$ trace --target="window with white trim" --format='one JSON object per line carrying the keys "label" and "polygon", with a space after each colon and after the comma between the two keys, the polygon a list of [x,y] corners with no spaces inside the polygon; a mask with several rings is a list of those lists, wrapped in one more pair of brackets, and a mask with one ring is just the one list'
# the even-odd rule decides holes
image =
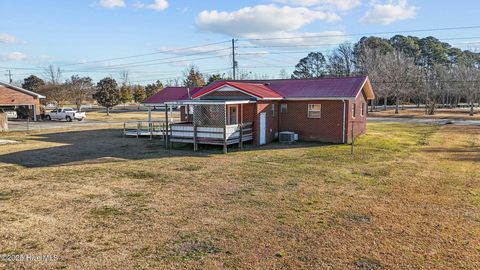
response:
{"label": "window with white trim", "polygon": [[365,114],[365,103],[362,103],[361,106],[361,116],[363,117]]}
{"label": "window with white trim", "polygon": [[352,105],[352,118],[355,118],[356,114],[356,105],[354,102]]}
{"label": "window with white trim", "polygon": [[271,104],[271,108],[269,109],[271,109],[272,117],[275,117],[275,104]]}
{"label": "window with white trim", "polygon": [[308,112],[307,117],[310,118],[321,118],[321,104],[308,104]]}
{"label": "window with white trim", "polygon": [[280,112],[283,113],[287,113],[287,105],[286,103],[282,103],[281,105],[280,103]]}

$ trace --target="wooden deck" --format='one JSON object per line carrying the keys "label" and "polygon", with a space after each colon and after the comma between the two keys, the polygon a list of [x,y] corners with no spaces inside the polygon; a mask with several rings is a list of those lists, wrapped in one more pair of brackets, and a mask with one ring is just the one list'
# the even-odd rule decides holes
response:
{"label": "wooden deck", "polygon": [[223,145],[228,145],[241,143],[253,140],[253,128],[252,123],[247,123],[235,125],[228,125],[223,127],[195,126],[190,123],[181,123],[170,125],[169,138],[170,142],[178,142],[200,144]]}
{"label": "wooden deck", "polygon": [[222,127],[212,126],[197,126],[192,123],[172,123],[167,126],[165,122],[161,121],[150,122],[146,121],[132,121],[124,123],[123,135],[126,137],[132,137],[141,138],[139,137],[159,138],[166,142],[166,147],[168,147],[170,143],[192,143],[195,151],[198,149],[198,144],[223,145],[225,153],[227,145],[238,144],[242,148],[244,142],[253,141],[253,125],[251,122],[233,125],[227,125]]}

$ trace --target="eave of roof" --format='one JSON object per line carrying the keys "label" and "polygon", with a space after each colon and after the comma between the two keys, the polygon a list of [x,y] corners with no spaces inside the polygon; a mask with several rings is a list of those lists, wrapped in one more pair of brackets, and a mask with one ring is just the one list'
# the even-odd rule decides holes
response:
{"label": "eave of roof", "polygon": [[47,97],[44,96],[29,90],[13,85],[9,83],[3,82],[5,81],[0,81],[0,85],[2,85],[8,88],[33,96],[39,99],[43,99]]}

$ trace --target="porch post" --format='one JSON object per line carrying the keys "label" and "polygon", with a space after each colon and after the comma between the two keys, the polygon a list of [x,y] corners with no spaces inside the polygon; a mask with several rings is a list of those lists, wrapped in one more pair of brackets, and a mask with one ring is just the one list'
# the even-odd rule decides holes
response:
{"label": "porch post", "polygon": [[228,152],[227,147],[227,138],[226,134],[227,120],[227,106],[225,103],[224,108],[224,120],[223,137],[223,141],[224,139],[223,146],[223,151],[225,155]]}
{"label": "porch post", "polygon": [[36,106],[37,105],[33,105],[33,121],[37,121]]}
{"label": "porch post", "polygon": [[148,121],[150,124],[151,120],[151,107],[148,107]]}
{"label": "porch post", "polygon": [[198,150],[197,139],[197,126],[194,122],[193,129],[193,145],[194,151],[197,151]]}
{"label": "porch post", "polygon": [[168,149],[169,137],[169,125],[168,120],[169,122],[168,115],[168,106],[169,105],[165,104],[165,131],[164,129],[165,135],[165,139],[164,144],[165,142],[165,148]]}
{"label": "porch post", "polygon": [[240,131],[239,138],[239,148],[242,149],[243,149],[243,104],[244,103],[240,104],[240,118],[239,133]]}

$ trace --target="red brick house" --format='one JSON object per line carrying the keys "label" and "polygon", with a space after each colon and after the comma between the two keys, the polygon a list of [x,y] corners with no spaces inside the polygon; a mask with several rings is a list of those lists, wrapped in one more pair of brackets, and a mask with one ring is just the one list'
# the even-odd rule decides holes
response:
{"label": "red brick house", "polygon": [[366,126],[367,102],[375,97],[368,76],[359,77],[306,79],[302,80],[267,80],[245,81],[218,81],[201,88],[167,88],[144,101],[145,106],[155,106],[164,105],[168,108],[180,106],[182,123],[172,125],[169,132],[173,141],[185,142],[219,144],[225,145],[247,141],[252,141],[257,145],[267,144],[278,137],[279,132],[287,131],[296,132],[300,141],[314,141],[336,143],[351,143],[352,136],[357,137],[365,132]]}
{"label": "red brick house", "polygon": [[40,100],[46,97],[36,93],[8,83],[0,81],[0,109],[9,110],[14,110],[20,107],[24,107],[28,108],[31,112],[30,114],[35,121],[40,113]]}

